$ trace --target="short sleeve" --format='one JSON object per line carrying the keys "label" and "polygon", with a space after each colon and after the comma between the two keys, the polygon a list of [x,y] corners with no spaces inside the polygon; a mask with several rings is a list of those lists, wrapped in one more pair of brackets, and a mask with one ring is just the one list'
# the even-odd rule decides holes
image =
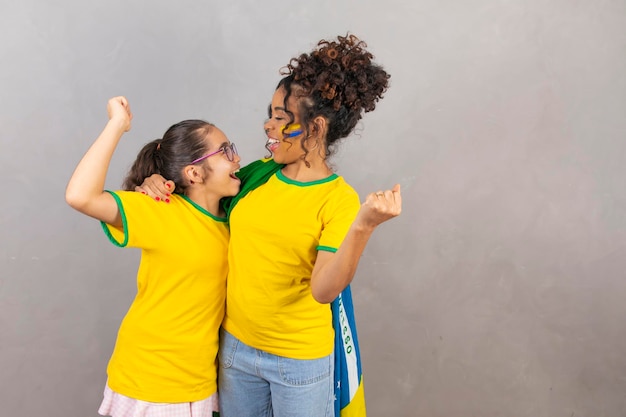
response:
{"label": "short sleeve", "polygon": [[113,196],[118,206],[122,221],[122,227],[116,227],[106,223],[101,222],[102,227],[105,234],[114,245],[120,247],[129,247],[148,248],[155,245],[158,240],[158,230],[161,229],[153,226],[164,220],[159,218],[160,206],[156,203],[152,201],[150,197],[137,192],[127,191],[107,191]]}
{"label": "short sleeve", "polygon": [[334,252],[338,249],[346,235],[360,208],[360,202],[358,194],[351,187],[344,183],[343,187],[334,190],[332,197],[326,205],[322,213],[323,227],[317,249]]}

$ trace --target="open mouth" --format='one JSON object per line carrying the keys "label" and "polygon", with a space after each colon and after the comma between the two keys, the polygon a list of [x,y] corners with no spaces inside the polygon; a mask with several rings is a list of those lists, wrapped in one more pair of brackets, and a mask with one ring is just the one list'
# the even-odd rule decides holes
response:
{"label": "open mouth", "polygon": [[278,146],[280,142],[279,141],[279,140],[271,138],[268,138],[268,139],[265,146],[270,152],[273,152]]}

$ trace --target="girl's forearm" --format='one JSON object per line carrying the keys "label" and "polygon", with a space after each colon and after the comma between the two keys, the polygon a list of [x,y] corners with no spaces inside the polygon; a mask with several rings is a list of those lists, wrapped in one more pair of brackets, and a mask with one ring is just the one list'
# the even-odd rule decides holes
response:
{"label": "girl's forearm", "polygon": [[104,186],[109,165],[114,151],[125,130],[122,122],[110,119],[102,132],[83,157],[76,168],[66,188],[66,201],[73,208],[85,214],[103,221],[111,221],[115,220],[118,209],[111,196],[104,192]]}

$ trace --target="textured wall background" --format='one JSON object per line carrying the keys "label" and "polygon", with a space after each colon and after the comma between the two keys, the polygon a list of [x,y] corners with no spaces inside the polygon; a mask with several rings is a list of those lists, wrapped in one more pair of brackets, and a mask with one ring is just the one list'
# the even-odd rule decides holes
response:
{"label": "textured wall background", "polygon": [[161,135],[171,123],[194,116],[214,121],[236,142],[245,162],[264,155],[262,125],[280,67],[298,53],[309,50],[317,40],[350,31],[362,37],[392,76],[392,87],[376,111],[365,116],[357,135],[347,140],[333,163],[361,194],[403,183],[404,215],[381,227],[367,248],[354,287],[365,370],[367,400],[371,416],[466,417],[622,417],[626,415],[626,186],[626,3],[622,0],[571,1],[563,0],[479,0],[255,2],[84,1],[0,0],[0,174],[5,192],[0,202],[0,414],[15,417],[53,417],[96,416],[117,327],[134,295],[138,252],[116,249],[105,239],[97,223],[74,212],[64,202],[64,187],[74,167],[106,122],[106,99],[119,93],[128,96],[135,116],[133,130],[126,135],[115,156],[107,186],[116,188],[141,145]]}

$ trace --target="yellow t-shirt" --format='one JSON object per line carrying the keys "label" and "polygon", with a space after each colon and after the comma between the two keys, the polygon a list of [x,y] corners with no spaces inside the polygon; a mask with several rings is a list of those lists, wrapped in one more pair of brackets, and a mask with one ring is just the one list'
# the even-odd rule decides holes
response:
{"label": "yellow t-shirt", "polygon": [[142,248],[142,255],[137,276],[138,292],[120,327],[114,351],[108,366],[108,385],[112,390],[128,397],[151,402],[190,402],[207,398],[217,391],[216,355],[218,348],[219,327],[224,315],[227,268],[227,251],[229,234],[225,218],[217,218],[184,196],[173,195],[169,204],[157,204],[141,193],[120,191],[113,193],[122,215],[123,227],[119,229],[103,223],[103,228],[113,243],[119,246]]}
{"label": "yellow t-shirt", "polygon": [[329,355],[334,347],[331,309],[329,304],[320,304],[312,296],[310,284],[311,275],[318,250],[337,251],[360,207],[358,194],[340,177],[334,174],[323,180],[305,183],[290,180],[279,171],[264,184],[253,190],[239,201],[230,215],[231,238],[229,248],[229,273],[227,291],[227,313],[222,327],[249,346],[277,355],[297,359],[313,359]]}

